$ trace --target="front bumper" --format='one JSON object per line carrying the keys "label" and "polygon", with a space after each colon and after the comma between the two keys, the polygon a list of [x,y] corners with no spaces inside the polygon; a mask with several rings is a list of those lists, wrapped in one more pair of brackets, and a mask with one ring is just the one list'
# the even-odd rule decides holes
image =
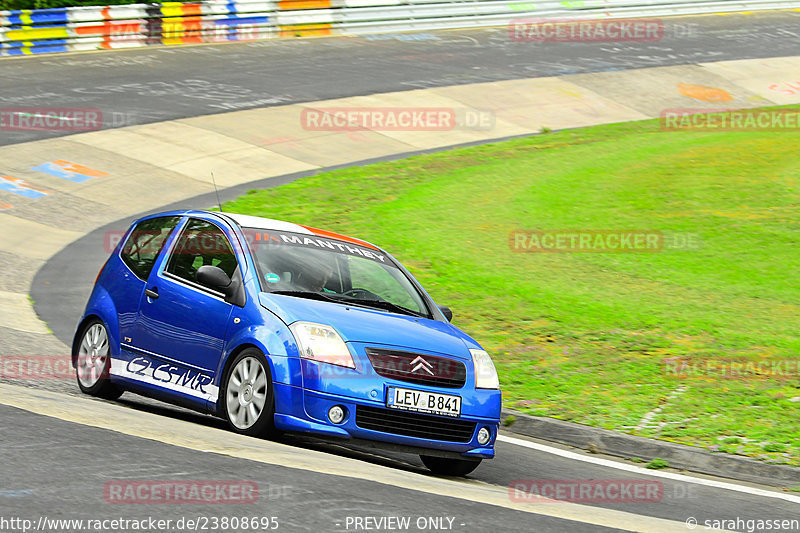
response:
{"label": "front bumper", "polygon": [[[500,390],[477,390],[465,386],[459,389],[427,387],[389,379],[375,375],[371,368],[347,369],[306,360],[301,360],[303,387],[275,383],[276,410],[275,423],[280,430],[305,432],[324,437],[366,441],[404,447],[409,451],[476,459],[491,458],[495,455],[494,444],[499,428]],[[387,389],[392,386],[462,396],[462,412],[459,418],[405,412],[386,408]],[[328,418],[328,410],[337,404],[345,410],[345,418],[340,424],[333,424]],[[477,434],[481,427],[486,427],[492,436],[484,446],[478,443]]]}

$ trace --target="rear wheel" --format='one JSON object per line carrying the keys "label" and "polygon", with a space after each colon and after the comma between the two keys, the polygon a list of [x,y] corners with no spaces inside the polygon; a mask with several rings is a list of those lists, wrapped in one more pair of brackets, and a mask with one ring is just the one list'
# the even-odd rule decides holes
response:
{"label": "rear wheel", "polygon": [[225,385],[221,395],[222,407],[223,414],[233,430],[239,433],[254,436],[260,435],[271,436],[275,434],[274,421],[274,393],[269,366],[263,354],[258,349],[250,348],[241,352],[231,364],[225,380]]}
{"label": "rear wheel", "polygon": [[111,384],[109,379],[110,367],[110,348],[108,332],[102,322],[96,320],[86,324],[81,334],[79,343],[76,347],[75,363],[78,384],[82,392],[90,395],[107,399],[116,399],[122,394],[121,390]]}
{"label": "rear wheel", "polygon": [[480,460],[455,459],[431,456],[421,455],[420,458],[427,468],[436,474],[442,475],[463,477],[475,470],[481,462]]}

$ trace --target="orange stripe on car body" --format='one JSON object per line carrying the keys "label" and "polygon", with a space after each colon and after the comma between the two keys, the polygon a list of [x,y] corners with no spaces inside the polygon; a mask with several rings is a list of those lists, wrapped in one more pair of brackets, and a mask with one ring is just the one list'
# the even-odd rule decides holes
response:
{"label": "orange stripe on car body", "polygon": [[302,227],[310,231],[317,236],[330,238],[370,248],[370,249],[379,250],[377,247],[365,241],[326,230],[300,225]]}

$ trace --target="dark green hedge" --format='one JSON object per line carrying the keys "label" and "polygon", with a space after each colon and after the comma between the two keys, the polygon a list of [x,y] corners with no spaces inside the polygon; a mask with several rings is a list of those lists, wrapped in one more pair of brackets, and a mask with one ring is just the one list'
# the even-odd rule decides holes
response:
{"label": "dark green hedge", "polygon": [[139,0],[0,0],[0,10],[36,9],[55,8],[78,6],[113,5],[131,4],[138,3],[161,3],[154,0],[145,1]]}

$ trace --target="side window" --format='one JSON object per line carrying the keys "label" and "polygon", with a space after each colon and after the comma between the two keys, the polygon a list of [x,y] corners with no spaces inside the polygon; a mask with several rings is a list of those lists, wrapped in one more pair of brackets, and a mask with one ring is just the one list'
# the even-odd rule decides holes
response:
{"label": "side window", "polygon": [[197,270],[202,266],[207,265],[216,266],[222,269],[231,279],[238,265],[235,255],[229,242],[222,230],[212,223],[197,219],[191,219],[179,237],[170,257],[167,263],[166,272],[190,282],[195,283]]}
{"label": "side window", "polygon": [[123,262],[141,279],[146,281],[168,237],[179,221],[181,217],[160,217],[146,220],[138,224],[131,233],[124,245],[120,254]]}

